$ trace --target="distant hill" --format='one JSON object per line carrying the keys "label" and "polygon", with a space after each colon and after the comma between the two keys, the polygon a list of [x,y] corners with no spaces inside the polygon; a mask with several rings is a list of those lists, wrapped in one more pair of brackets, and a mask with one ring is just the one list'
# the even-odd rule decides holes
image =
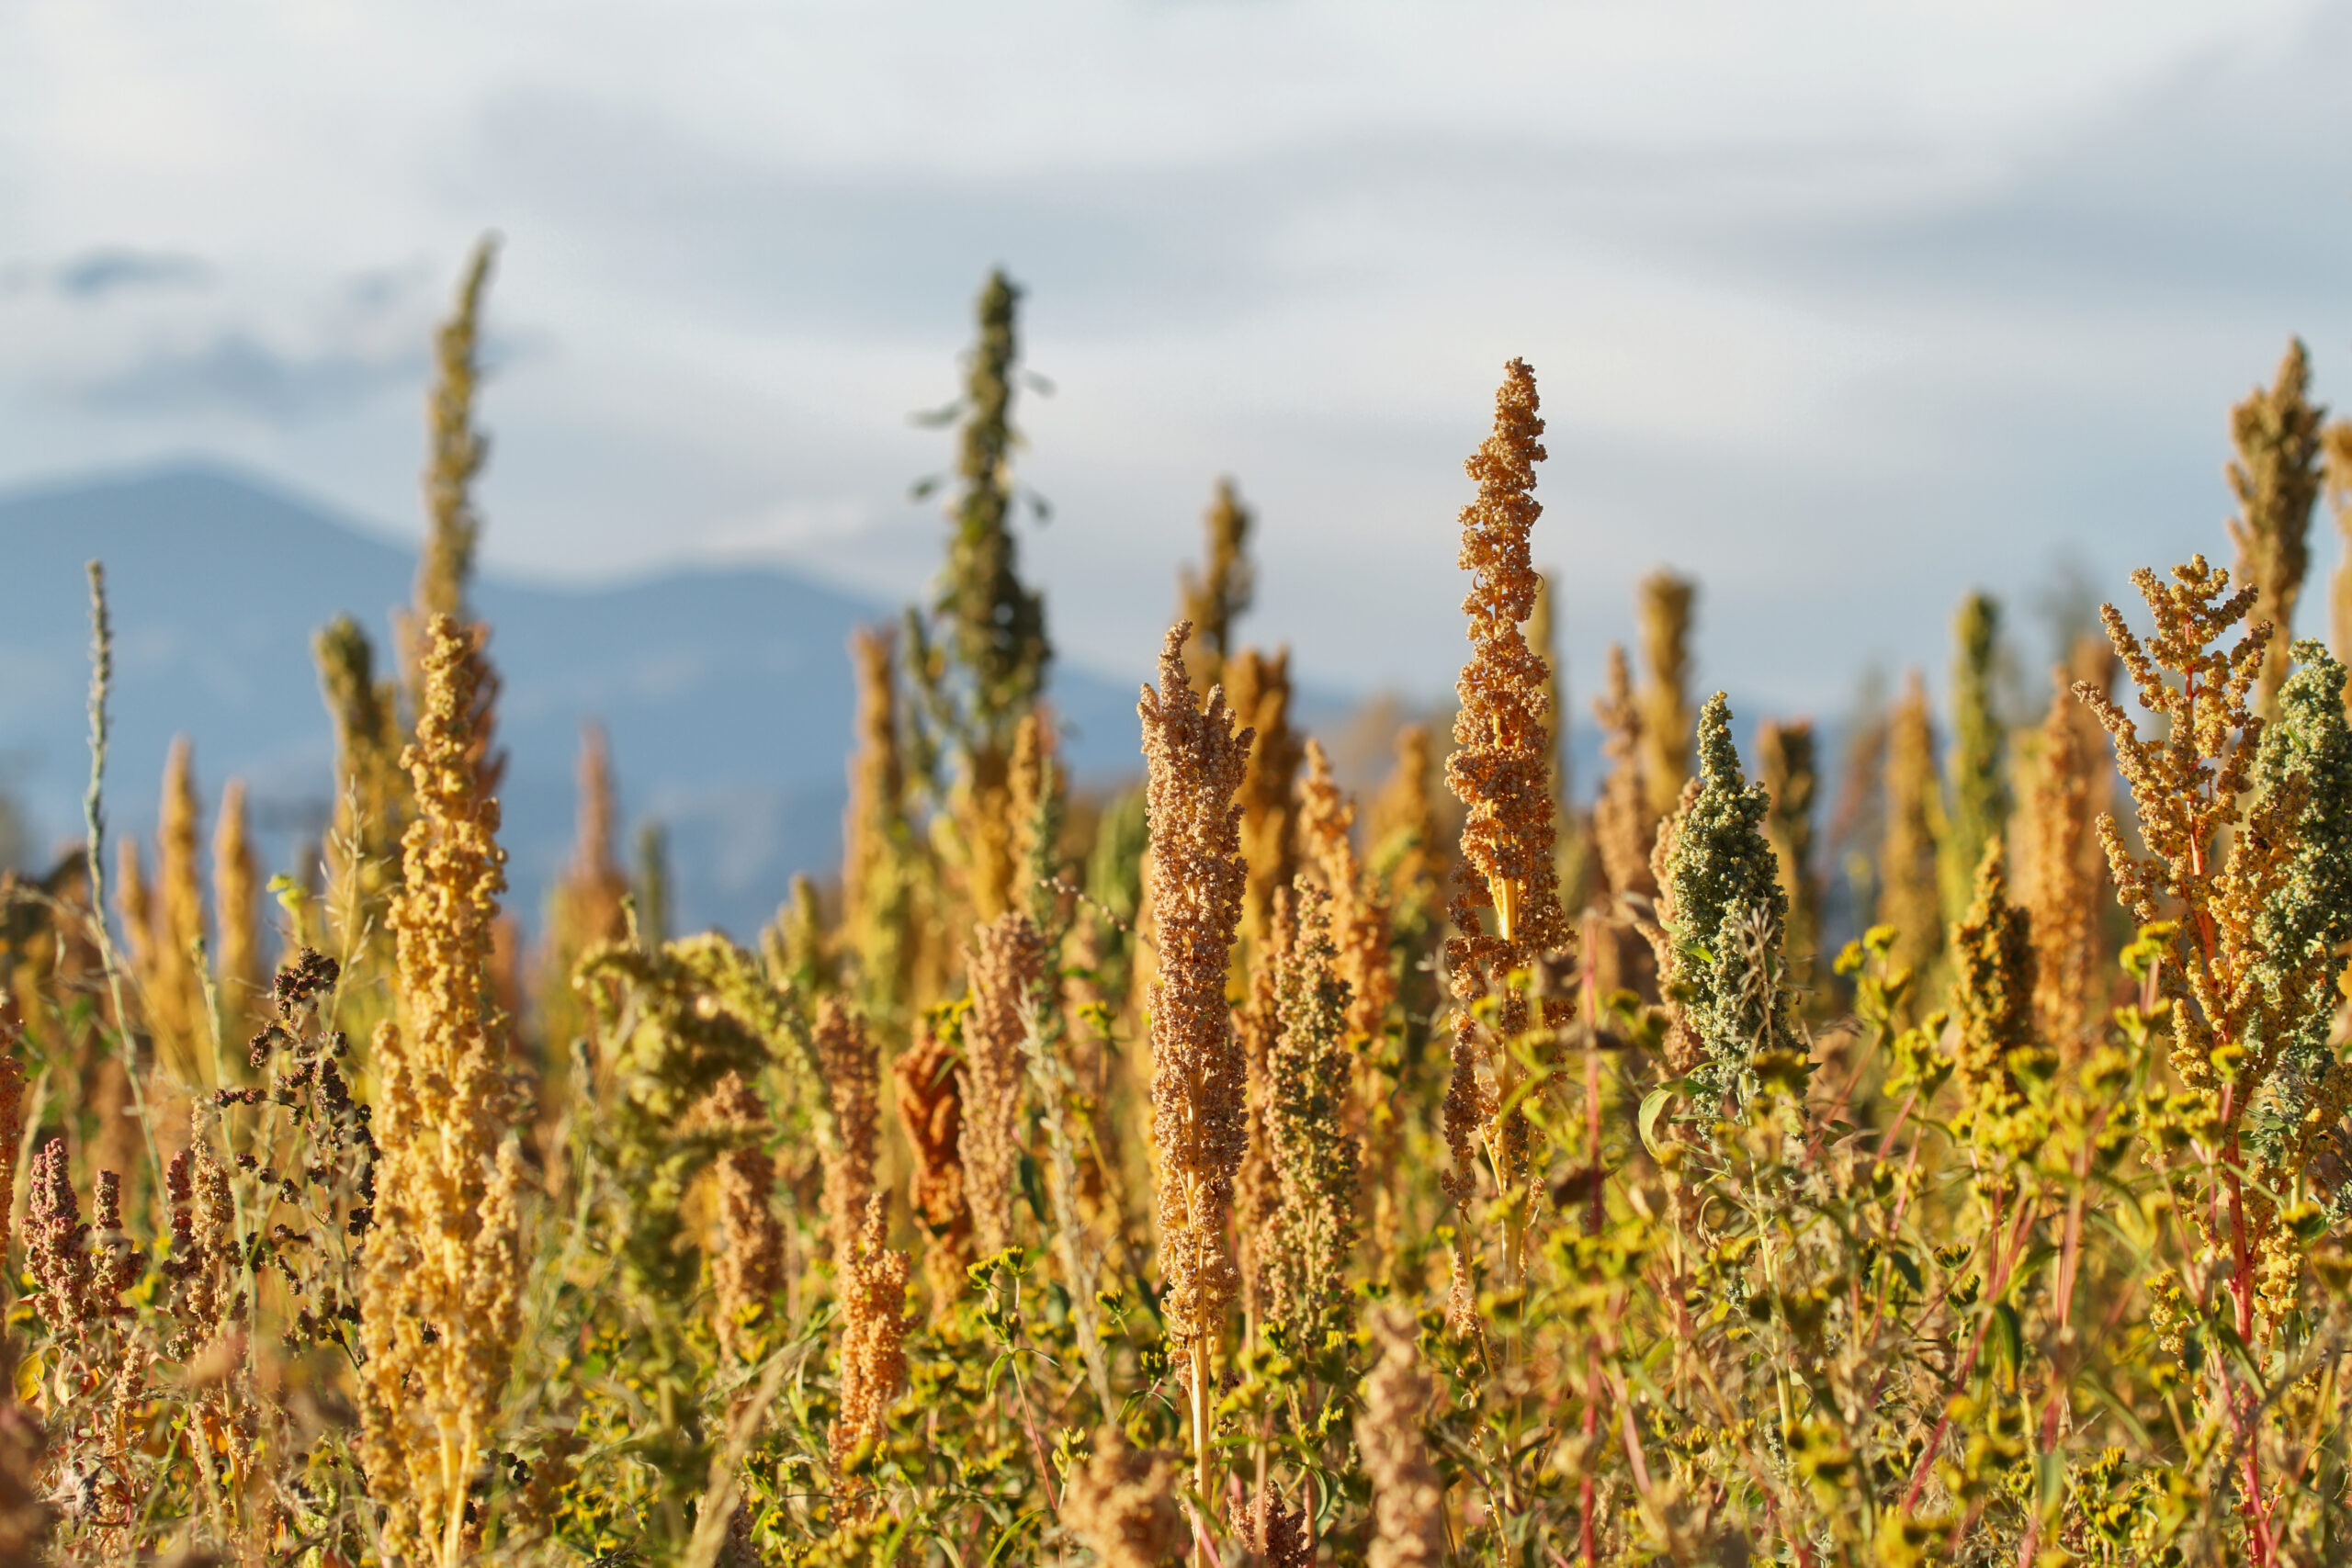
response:
{"label": "distant hill", "polygon": [[[408,600],[413,558],[283,490],[220,468],[181,465],[0,495],[0,778],[28,815],[36,859],[58,840],[78,836],[86,772],[87,607],[85,562],[107,564],[117,664],[107,794],[111,827],[152,836],[164,753],[175,732],[192,735],[208,811],[228,775],[248,780],[265,849],[282,864],[324,818],[332,793],[332,737],[309,651],[312,632],[341,612],[361,619],[388,660],[390,608]],[[504,796],[513,907],[528,921],[570,843],[580,725],[594,717],[609,731],[628,818],[658,818],[670,829],[677,923],[750,932],[772,914],[795,871],[826,872],[837,863],[854,695],[845,642],[854,626],[896,614],[769,567],[679,571],[613,587],[573,590],[489,578],[475,594],[504,684],[499,733],[511,756]],[[1134,770],[1134,686],[1063,666],[1055,671],[1054,701],[1069,729],[1068,756],[1080,775],[1107,779]]]}

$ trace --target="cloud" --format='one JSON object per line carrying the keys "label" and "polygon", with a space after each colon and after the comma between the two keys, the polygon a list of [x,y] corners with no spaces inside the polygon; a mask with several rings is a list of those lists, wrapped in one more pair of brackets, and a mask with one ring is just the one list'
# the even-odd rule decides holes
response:
{"label": "cloud", "polygon": [[56,266],[50,279],[55,292],[70,299],[96,303],[125,291],[157,288],[200,288],[211,282],[212,269],[202,259],[183,254],[112,247],[89,250]]}
{"label": "cloud", "polygon": [[417,348],[373,354],[344,347],[308,354],[292,354],[272,347],[243,329],[227,328],[191,346],[153,345],[130,364],[84,384],[79,400],[96,412],[153,417],[229,412],[284,427],[349,411],[393,386],[413,386],[424,373],[424,355]]}

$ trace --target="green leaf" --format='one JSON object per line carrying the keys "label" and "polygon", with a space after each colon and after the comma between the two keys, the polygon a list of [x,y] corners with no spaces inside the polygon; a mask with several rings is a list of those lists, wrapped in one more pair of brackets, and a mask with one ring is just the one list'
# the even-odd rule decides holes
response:
{"label": "green leaf", "polygon": [[2013,1374],[2021,1369],[2024,1356],[2021,1322],[2014,1306],[2004,1300],[1993,1308],[1993,1327],[1996,1337],[1998,1348]]}
{"label": "green leaf", "polygon": [[1660,1156],[1660,1147],[1656,1137],[1656,1123],[1665,1109],[1668,1100],[1687,1087],[1688,1077],[1677,1077],[1657,1087],[1645,1095],[1638,1111],[1637,1126],[1643,1144],[1654,1158]]}
{"label": "green leaf", "polygon": [[1019,1186],[1040,1226],[1050,1230],[1053,1224],[1050,1214],[1050,1201],[1045,1187],[1042,1167],[1034,1156],[1024,1152],[1021,1155],[1018,1168]]}
{"label": "green leaf", "polygon": [[1886,1256],[1890,1263],[1915,1293],[1924,1295],[1924,1276],[1916,1260],[1906,1252],[1898,1249],[1890,1251]]}

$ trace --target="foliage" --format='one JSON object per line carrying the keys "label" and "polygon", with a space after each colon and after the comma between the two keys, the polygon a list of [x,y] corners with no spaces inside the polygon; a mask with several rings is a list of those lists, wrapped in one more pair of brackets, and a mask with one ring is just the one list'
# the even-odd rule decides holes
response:
{"label": "foliage", "polygon": [[[90,842],[0,908],[0,1562],[287,1564],[2317,1564],[2352,1558],[2352,1193],[2343,953],[2352,939],[2352,743],[2341,662],[2261,617],[2293,596],[2204,562],[2137,575],[2150,629],[2104,615],[2151,729],[2088,679],[2020,746],[1996,722],[1990,602],[1966,608],[1947,774],[1925,685],[1915,681],[1865,768],[1886,770],[1875,923],[1813,976],[1809,945],[1848,935],[1815,893],[1812,729],[1768,724],[1749,779],[1722,694],[1690,712],[1691,581],[1661,573],[1643,588],[1647,687],[1611,660],[1588,902],[1564,907],[1557,670],[1530,558],[1543,428],[1531,367],[1508,365],[1460,525],[1470,647],[1444,778],[1464,810],[1447,843],[1430,728],[1402,728],[1394,780],[1363,812],[1288,704],[1287,660],[1227,645],[1249,596],[1248,516],[1226,491],[1205,570],[1139,705],[1145,788],[1073,789],[1044,705],[1044,601],[1012,570],[1013,289],[991,278],[967,401],[948,583],[904,645],[869,634],[842,881],[798,880],[758,941],[667,933],[658,845],[637,888],[616,865],[610,761],[588,748],[579,848],[559,887],[533,1007],[506,971],[487,629],[461,615],[481,446],[470,399],[483,252],[444,348],[434,539],[401,705],[352,623],[321,636],[339,802],[327,888],[278,880],[287,956],[259,998],[241,796],[223,802],[210,908],[200,885],[191,753],[178,751],[153,844],[130,837],[110,898],[102,828],[109,634],[98,589]],[[2114,791],[2084,716],[2110,736],[2133,819],[2096,824],[2133,932],[2108,938],[2091,819]],[[2237,428],[2252,497],[2258,435],[2317,429],[2293,379]]]}

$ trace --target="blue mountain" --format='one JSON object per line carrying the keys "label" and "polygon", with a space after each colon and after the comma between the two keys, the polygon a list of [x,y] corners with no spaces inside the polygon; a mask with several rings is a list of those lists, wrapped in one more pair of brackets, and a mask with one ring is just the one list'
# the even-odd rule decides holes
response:
{"label": "blue mountain", "polygon": [[[201,465],[176,465],[0,495],[0,779],[31,825],[30,859],[81,833],[81,797],[87,777],[88,604],[85,563],[105,563],[114,633],[115,670],[107,796],[111,830],[152,834],[164,751],[176,733],[192,737],[208,810],[223,778],[245,778],[263,849],[283,866],[325,820],[332,798],[332,736],[309,650],[314,630],[340,613],[360,620],[389,661],[390,609],[408,600],[414,558],[325,508],[244,474]],[[669,831],[676,923],[749,933],[772,914],[796,872],[825,873],[837,863],[854,701],[846,642],[852,629],[896,612],[767,566],[673,571],[609,587],[568,588],[489,576],[474,593],[503,681],[499,737],[510,754],[504,795],[513,906],[528,922],[571,843],[574,767],[582,723],[599,721],[610,736],[626,815],[660,820]],[[1080,776],[1106,779],[1135,772],[1133,686],[1065,666],[1056,670],[1053,697],[1070,731],[1067,755]]]}

